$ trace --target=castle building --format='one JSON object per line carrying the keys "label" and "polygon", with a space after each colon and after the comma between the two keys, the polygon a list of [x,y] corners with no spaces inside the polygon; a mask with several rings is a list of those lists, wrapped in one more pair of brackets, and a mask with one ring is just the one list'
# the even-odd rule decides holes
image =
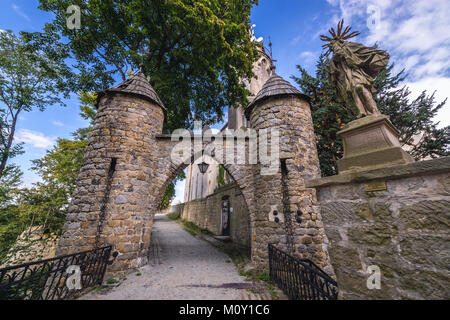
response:
{"label": "castle building", "polygon": [[[195,223],[201,227],[209,230],[217,236],[223,236],[228,237],[239,247],[250,250],[251,245],[249,213],[243,196],[239,188],[231,176],[227,173],[223,167],[210,157],[204,156],[193,163],[186,168],[186,177],[184,197],[184,203],[172,206],[172,212],[179,212],[182,218]],[[250,93],[249,102],[251,103],[267,81],[274,73],[275,68],[272,59],[262,45],[259,49],[259,57],[253,66],[254,77],[249,80],[244,78],[243,82]],[[228,121],[220,131],[234,130],[242,128],[249,128],[251,125],[244,112],[244,106],[228,108]],[[204,161],[210,165],[204,175],[200,171],[198,164]]]}
{"label": "castle building", "polygon": [[[196,162],[188,166],[186,170],[186,179],[184,197],[184,203],[197,199],[202,199],[214,193],[217,188],[220,184],[218,180],[219,172],[219,164],[212,159],[205,156],[205,159],[198,159]],[[259,53],[259,59],[254,63],[253,68],[254,77],[250,81],[244,78],[243,82],[251,93],[249,100],[250,104],[260,91],[269,78],[273,75],[275,69],[272,58],[267,53],[265,47],[258,47]],[[228,121],[221,131],[231,130],[235,130],[243,127],[248,128],[250,124],[244,113],[244,107],[241,106],[237,107],[229,107],[228,112]],[[200,171],[198,165],[204,160],[209,164],[207,172],[203,174]],[[226,185],[233,182],[231,177],[225,172],[224,177],[224,184]]]}

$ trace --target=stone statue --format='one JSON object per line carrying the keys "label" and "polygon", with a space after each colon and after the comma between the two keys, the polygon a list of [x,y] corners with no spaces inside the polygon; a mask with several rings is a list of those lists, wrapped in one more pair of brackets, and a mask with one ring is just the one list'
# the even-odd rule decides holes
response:
{"label": "stone statue", "polygon": [[250,31],[250,35],[251,41],[261,43],[263,41],[263,37],[256,38],[255,34],[255,30],[256,26],[254,23],[251,27]]}
{"label": "stone statue", "polygon": [[350,32],[351,28],[348,26],[342,31],[344,20],[341,20],[338,24],[336,32],[332,27],[329,31],[332,38],[321,34],[321,40],[329,42],[322,47],[327,48],[326,57],[332,52],[334,52],[329,64],[330,80],[336,86],[339,95],[346,105],[357,118],[359,118],[369,115],[379,115],[380,113],[372,96],[376,91],[373,85],[373,79],[387,66],[389,59],[389,55],[386,51],[379,50],[375,47],[367,47],[361,44],[345,41],[360,34],[357,32]]}

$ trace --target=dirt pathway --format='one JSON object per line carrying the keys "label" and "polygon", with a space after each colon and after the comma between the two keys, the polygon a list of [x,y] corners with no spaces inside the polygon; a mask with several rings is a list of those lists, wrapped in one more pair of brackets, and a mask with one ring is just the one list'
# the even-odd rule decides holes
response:
{"label": "dirt pathway", "polygon": [[189,300],[193,299],[206,300],[229,300],[248,299],[249,291],[244,289],[253,286],[250,282],[245,281],[244,277],[240,276],[235,266],[227,255],[219,251],[209,243],[195,237],[185,231],[181,225],[169,219],[164,215],[156,215],[152,232],[152,245],[150,263],[131,274],[118,286],[109,290],[104,290],[86,295],[81,299],[125,299],[148,300]]}

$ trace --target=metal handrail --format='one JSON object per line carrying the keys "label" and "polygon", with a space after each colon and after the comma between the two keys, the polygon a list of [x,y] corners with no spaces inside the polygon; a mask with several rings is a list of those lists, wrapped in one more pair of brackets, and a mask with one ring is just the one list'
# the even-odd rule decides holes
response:
{"label": "metal handrail", "polygon": [[[117,256],[117,252],[113,252],[113,260],[109,260],[111,255],[112,245],[91,250],[23,264],[7,267],[0,270],[0,300],[54,300],[67,299],[88,288],[102,283],[107,265],[111,264]],[[78,277],[79,284],[75,288],[69,287],[67,283],[72,276]],[[70,273],[71,266],[77,268],[80,274]]]}
{"label": "metal handrail", "polygon": [[338,286],[336,281],[332,279],[329,275],[309,259],[302,259],[294,257],[270,244],[269,245],[269,254],[270,276],[271,281],[279,286],[290,299],[295,300],[336,300],[338,296]]}

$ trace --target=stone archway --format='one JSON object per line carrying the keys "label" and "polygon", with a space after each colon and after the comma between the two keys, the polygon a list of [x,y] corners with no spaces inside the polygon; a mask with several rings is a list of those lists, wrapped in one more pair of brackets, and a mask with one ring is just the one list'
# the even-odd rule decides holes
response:
{"label": "stone archway", "polygon": [[[94,247],[109,244],[120,253],[117,260],[107,271],[112,272],[125,272],[130,269],[144,265],[147,261],[153,218],[164,190],[182,168],[191,162],[180,158],[176,160],[171,156],[180,141],[172,141],[172,135],[161,135],[165,116],[165,109],[161,101],[141,72],[117,86],[99,94],[98,111],[58,248],[57,255],[91,249]],[[302,257],[311,259],[322,267],[329,267],[329,262],[324,243],[325,237],[314,189],[306,188],[304,181],[319,176],[319,166],[308,98],[274,73],[245,112],[259,138],[266,134],[266,130],[275,129],[280,133],[279,144],[280,153],[274,172],[266,175],[260,174],[265,167],[261,151],[258,155],[256,164],[228,162],[223,164],[240,189],[247,204],[250,217],[251,241],[251,254],[253,263],[263,269],[268,269],[268,258],[267,245],[271,243]],[[233,149],[234,154],[247,153],[251,142],[244,137],[243,144],[234,143],[230,146],[224,142],[223,149]],[[277,138],[271,135],[266,145],[258,144],[258,149],[278,147]],[[194,148],[189,155],[190,160],[199,156],[199,152]],[[274,219],[278,212],[282,213],[283,219]],[[207,147],[202,141],[200,153]]]}
{"label": "stone archway", "polygon": [[[179,213],[181,218],[194,223],[200,227],[208,230],[217,236],[225,236],[222,233],[222,206],[223,198],[228,198],[234,215],[228,215],[232,222],[233,227],[229,224],[230,227],[228,235],[235,245],[250,255],[250,240],[251,236],[250,217],[247,201],[242,192],[242,187],[239,187],[240,183],[234,178],[226,168],[224,168],[227,175],[228,184],[221,186],[210,186],[205,194],[203,187],[207,188],[206,185],[201,186],[198,180],[192,186],[192,199],[187,198],[186,202],[175,206],[171,212]],[[209,164],[209,168],[205,175],[201,174],[198,170],[193,169],[194,175],[200,174],[201,181],[205,181],[205,177],[212,168],[212,173],[211,178],[215,179],[217,176],[215,171],[219,169],[214,167],[219,165],[219,161],[216,157],[207,155],[203,156],[201,152],[192,157],[189,161],[189,165],[184,163],[179,166],[175,174],[172,173],[167,179],[163,187],[159,190],[158,203],[162,197],[165,189],[172,180],[176,176],[188,166],[196,166],[203,161]]]}

